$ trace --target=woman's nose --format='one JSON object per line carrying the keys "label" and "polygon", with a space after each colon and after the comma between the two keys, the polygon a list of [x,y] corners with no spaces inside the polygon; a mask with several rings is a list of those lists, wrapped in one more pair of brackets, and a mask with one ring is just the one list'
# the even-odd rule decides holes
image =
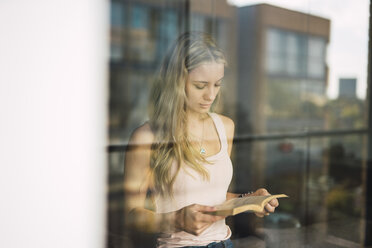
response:
{"label": "woman's nose", "polygon": [[208,88],[205,94],[205,99],[208,100],[214,100],[216,92],[215,91],[214,87],[208,87]]}

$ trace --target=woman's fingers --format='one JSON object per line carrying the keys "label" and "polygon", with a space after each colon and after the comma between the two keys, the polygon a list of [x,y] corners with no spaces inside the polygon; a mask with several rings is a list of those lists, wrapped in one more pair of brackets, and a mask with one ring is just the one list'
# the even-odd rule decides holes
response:
{"label": "woman's fingers", "polygon": [[191,228],[189,232],[193,234],[198,236],[199,235],[205,231],[211,224],[212,223],[193,223],[196,225],[192,228]]}
{"label": "woman's fingers", "polygon": [[200,235],[204,230],[210,226],[210,223],[206,223],[191,221],[187,221],[185,226],[183,230],[192,234],[196,235]]}
{"label": "woman's fingers", "polygon": [[197,221],[203,222],[206,223],[212,223],[220,220],[224,218],[223,216],[211,215],[211,214],[199,212],[197,215]]}
{"label": "woman's fingers", "polygon": [[264,209],[267,213],[271,213],[275,212],[275,208],[279,206],[279,203],[277,199],[275,199],[271,200],[268,204],[266,204]]}
{"label": "woman's fingers", "polygon": [[271,206],[270,207],[268,203],[264,208],[265,209],[261,212],[255,212],[256,216],[261,217],[261,218],[270,214],[271,212],[272,214],[275,210],[275,208]]}
{"label": "woman's fingers", "polygon": [[211,206],[206,206],[197,204],[193,204],[192,207],[195,210],[201,212],[212,212],[216,210],[216,208]]}
{"label": "woman's fingers", "polygon": [[178,222],[183,223],[182,228],[184,230],[195,235],[199,235],[205,230],[212,224],[215,222],[224,218],[223,216],[218,216],[210,214],[207,213],[215,211],[215,207],[206,206],[195,204],[193,204],[182,209],[179,213],[184,213],[179,215],[183,220]]}
{"label": "woman's fingers", "polygon": [[274,207],[275,207],[275,208],[279,206],[279,201],[277,199],[273,199],[267,204],[269,204]]}
{"label": "woman's fingers", "polygon": [[197,214],[195,216],[197,221],[208,223],[212,223],[222,219],[224,218],[223,216],[219,216],[210,214],[207,213],[209,212],[213,213],[216,209],[214,207],[199,205],[195,205],[195,209],[197,212]]}
{"label": "woman's fingers", "polygon": [[275,207],[271,206],[269,203],[265,205],[264,210],[266,213],[273,213],[275,211]]}
{"label": "woman's fingers", "polygon": [[[280,206],[279,205],[279,201],[276,199],[272,199],[269,203],[265,205],[264,210],[262,213],[257,213],[255,214],[259,217],[264,217],[265,215],[269,215],[269,214],[274,212],[276,207]],[[266,190],[267,189],[261,188],[257,190],[256,190],[253,195],[260,195],[264,196],[269,195],[271,194]]]}
{"label": "woman's fingers", "polygon": [[260,213],[256,212],[255,215],[261,218],[265,216],[265,214],[264,213]]}
{"label": "woman's fingers", "polygon": [[263,195],[261,196],[270,195],[270,193],[264,188],[259,188],[261,189],[257,189],[252,195],[256,195],[258,196]]}

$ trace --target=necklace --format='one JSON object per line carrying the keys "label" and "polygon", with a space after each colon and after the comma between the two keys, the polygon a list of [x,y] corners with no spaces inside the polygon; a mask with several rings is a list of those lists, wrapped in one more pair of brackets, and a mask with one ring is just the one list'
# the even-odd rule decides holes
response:
{"label": "necklace", "polygon": [[188,134],[192,136],[197,140],[199,139],[201,140],[197,143],[201,144],[199,146],[199,152],[201,155],[205,155],[206,154],[206,150],[203,146],[204,135],[205,119],[205,118],[203,118],[202,128],[202,132],[201,137],[199,136],[197,136],[191,133]]}
{"label": "necklace", "polygon": [[206,153],[205,147],[204,149],[202,145],[203,144],[204,134],[204,118],[203,120],[203,124],[202,135],[200,145],[200,153],[201,155],[205,155]]}

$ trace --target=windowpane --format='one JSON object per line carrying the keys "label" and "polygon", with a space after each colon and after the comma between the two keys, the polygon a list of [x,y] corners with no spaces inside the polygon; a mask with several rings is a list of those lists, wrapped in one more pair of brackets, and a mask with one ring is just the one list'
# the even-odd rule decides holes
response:
{"label": "windowpane", "polygon": [[147,8],[143,6],[134,6],[132,10],[131,23],[132,28],[137,29],[147,29],[148,27],[148,21],[149,17],[148,8]]}
{"label": "windowpane", "polygon": [[325,43],[323,39],[319,38],[311,37],[308,42],[309,49],[308,66],[308,72],[310,77],[322,78],[324,77],[325,61]]}
{"label": "windowpane", "polygon": [[123,27],[125,22],[125,10],[123,4],[119,2],[112,2],[111,6],[110,7],[111,15],[110,13],[111,21],[111,27]]}
{"label": "windowpane", "polygon": [[[187,56],[193,48],[188,47],[171,55],[185,60],[167,64],[163,61],[170,58],[169,52],[180,35],[186,32],[204,32],[211,36],[224,54],[226,61],[220,92],[219,104],[212,111],[230,118],[234,123],[235,130],[231,156],[234,172],[229,192],[243,193],[263,187],[273,194],[286,193],[290,198],[279,200],[280,204],[275,213],[260,219],[248,212],[226,220],[231,230],[235,247],[274,247],[278,246],[307,247],[333,247],[338,241],[358,248],[366,237],[364,225],[366,220],[362,213],[368,210],[364,201],[370,198],[364,190],[370,176],[367,172],[369,128],[367,124],[367,83],[368,1],[352,2],[333,0],[326,1],[320,5],[315,0],[281,1],[270,1],[266,4],[258,4],[252,0],[246,0],[244,5],[237,0],[187,1],[154,1],[150,0],[132,1],[112,1],[111,8],[109,132],[110,147],[109,166],[109,226],[113,232],[109,238],[110,247],[153,247],[158,237],[135,231],[130,232],[124,228],[125,218],[123,208],[129,204],[126,200],[137,194],[129,191],[126,199],[123,195],[123,179],[126,175],[125,150],[131,149],[130,138],[138,127],[149,122],[151,115],[149,104],[152,84],[161,79],[166,82],[163,70],[173,70],[172,83],[158,87],[157,96],[167,99],[165,109],[173,110],[177,104],[183,103],[182,108],[172,112],[168,118],[189,108],[190,94],[187,88],[187,79],[195,68],[188,70],[182,67],[191,62]],[[153,200],[153,188],[147,188],[144,204],[148,210],[154,211]],[[177,136],[173,136],[176,126],[162,130],[171,138],[169,147],[180,143]],[[211,57],[205,56],[196,68],[217,62],[209,50]],[[192,140],[184,117],[182,133]],[[171,88],[178,90],[176,94],[163,95]],[[208,99],[208,93],[200,96],[200,104]],[[199,139],[194,147],[202,147],[203,139]],[[191,129],[202,132],[205,126]],[[176,103],[175,96],[184,98]],[[217,75],[209,71],[206,75]],[[182,74],[182,81],[176,78]]]}

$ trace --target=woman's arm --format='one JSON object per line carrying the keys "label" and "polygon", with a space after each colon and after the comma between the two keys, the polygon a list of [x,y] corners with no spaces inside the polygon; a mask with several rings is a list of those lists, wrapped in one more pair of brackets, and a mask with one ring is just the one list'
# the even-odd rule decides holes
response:
{"label": "woman's arm", "polygon": [[131,137],[126,151],[124,165],[124,193],[125,197],[124,206],[125,221],[127,226],[134,227],[143,231],[154,232],[157,220],[155,214],[150,210],[145,209],[146,194],[150,184],[150,165],[151,145],[154,139],[154,137],[148,124],[144,124],[134,131]]}
{"label": "woman's arm", "polygon": [[151,147],[154,137],[148,124],[147,123],[135,130],[129,142],[128,148],[126,152],[124,170],[124,186],[125,198],[124,209],[126,226],[145,232],[170,232],[183,230],[198,236],[201,233],[209,226],[213,223],[224,217],[209,215],[204,212],[213,211],[213,207],[206,206],[195,204],[191,205],[170,213],[156,213],[148,208],[146,208],[146,194],[151,182],[150,163]]}
{"label": "woman's arm", "polygon": [[225,116],[221,115],[219,115],[224,125],[226,131],[226,135],[228,144],[228,153],[230,157],[231,155],[231,153],[233,144],[234,132],[235,126],[233,120]]}
{"label": "woman's arm", "polygon": [[[235,125],[234,127],[234,122],[229,118],[225,116],[220,115],[226,131],[226,135],[228,144],[228,153],[230,157],[231,155],[232,147],[233,145],[234,131]],[[229,200],[233,198],[237,198],[239,195],[239,194],[227,192],[226,196],[226,200]]]}
{"label": "woman's arm", "polygon": [[[233,145],[234,131],[235,125],[234,127],[234,122],[229,118],[225,116],[220,115],[226,131],[226,135],[228,144],[228,153],[230,157],[231,155],[232,147]],[[239,194],[227,192],[226,196],[226,200],[229,200],[233,198],[237,198],[239,195]]]}
{"label": "woman's arm", "polygon": [[239,197],[240,194],[233,193],[227,192],[226,196],[226,200],[228,200]]}
{"label": "woman's arm", "polygon": [[[224,124],[226,130],[226,134],[228,142],[228,153],[230,157],[233,143],[234,133],[234,122],[229,118],[224,116],[220,116]],[[257,216],[262,217],[267,214],[272,213],[274,212],[276,207],[280,205],[277,199],[272,199],[265,207],[265,209],[263,213],[256,213]],[[262,188],[261,188],[250,194],[252,196],[264,195],[268,195],[270,194],[266,189]],[[230,200],[230,199],[239,197],[240,194],[233,193],[227,192],[226,196],[226,200]]]}

